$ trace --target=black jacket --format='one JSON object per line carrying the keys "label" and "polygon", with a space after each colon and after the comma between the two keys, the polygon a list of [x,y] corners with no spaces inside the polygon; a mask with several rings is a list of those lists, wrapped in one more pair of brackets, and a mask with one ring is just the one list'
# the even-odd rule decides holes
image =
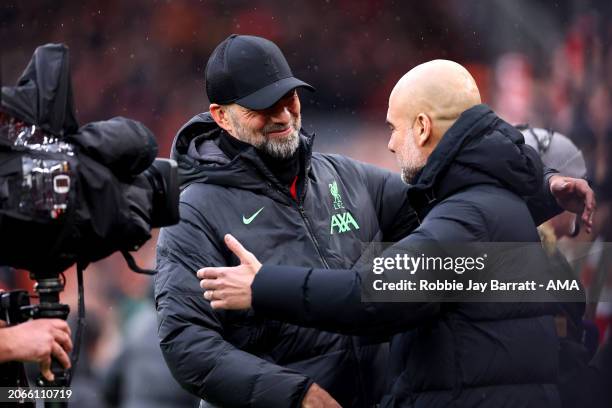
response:
{"label": "black jacket", "polygon": [[407,209],[405,188],[398,175],[337,155],[311,154],[312,136],[301,135],[301,167],[307,175],[297,203],[291,196],[287,187],[280,185],[262,162],[253,147],[229,161],[216,144],[220,130],[207,113],[195,117],[180,130],[173,147],[173,158],[178,162],[183,188],[180,205],[181,221],[178,225],[162,229],[158,242],[158,273],[155,279],[155,291],[161,347],[170,370],[183,387],[213,404],[226,407],[298,407],[308,386],[315,380],[345,407],[371,405],[381,397],[384,386],[382,376],[389,346],[375,337],[359,338],[299,327],[261,318],[250,312],[213,311],[205,300],[195,273],[201,267],[215,265],[237,265],[238,261],[223,244],[223,235],[230,232],[261,260],[273,264],[293,263],[318,268],[351,268],[362,253],[362,242],[395,241],[417,225],[415,215]]}
{"label": "black jacket", "polygon": [[[257,314],[307,326],[347,333],[400,332],[392,339],[388,396],[384,400],[384,406],[429,407],[554,407],[559,405],[557,378],[559,345],[553,322],[554,306],[536,303],[507,303],[503,304],[426,302],[418,303],[361,303],[361,281],[367,271],[334,271],[311,268],[264,266],[253,282],[253,308]],[[499,118],[486,106],[478,105],[464,112],[439,143],[407,194],[423,223],[399,244],[406,248],[419,241],[482,242],[539,242],[537,231],[522,196],[531,194],[539,186],[536,152],[524,145],[520,133]]]}

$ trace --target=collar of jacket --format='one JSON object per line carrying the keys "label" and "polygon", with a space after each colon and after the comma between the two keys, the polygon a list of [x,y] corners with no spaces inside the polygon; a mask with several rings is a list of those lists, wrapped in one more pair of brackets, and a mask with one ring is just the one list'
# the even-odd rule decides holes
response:
{"label": "collar of jacket", "polygon": [[438,145],[434,150],[408,190],[409,200],[421,220],[438,202],[467,187],[479,184],[493,184],[507,188],[522,196],[533,195],[542,186],[542,165],[535,151],[525,144],[522,134],[512,126],[502,120],[486,105],[481,104],[466,110],[444,135]]}
{"label": "collar of jacket", "polygon": [[[281,201],[290,202],[291,197],[282,193],[288,187],[281,184],[261,159],[254,147],[247,148],[231,160],[221,151],[216,142],[221,130],[211,117],[210,112],[205,112],[197,115],[184,125],[177,133],[172,146],[171,158],[177,161],[179,169],[179,181],[182,189],[195,182],[204,182],[229,187],[233,187],[253,191],[260,194],[272,195]],[[309,134],[302,128],[300,134],[300,167],[305,170],[303,174],[310,175],[312,148],[315,135]],[[302,197],[306,191],[308,182],[304,182]]]}

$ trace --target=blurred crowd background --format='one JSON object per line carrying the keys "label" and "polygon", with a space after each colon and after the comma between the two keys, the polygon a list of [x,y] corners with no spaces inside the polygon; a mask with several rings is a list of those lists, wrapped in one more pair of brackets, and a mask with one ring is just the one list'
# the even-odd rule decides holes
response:
{"label": "blurred crowd background", "polygon": [[[208,56],[218,43],[232,33],[261,35],[274,41],[282,48],[296,76],[317,87],[317,93],[301,92],[304,127],[316,133],[315,150],[340,153],[396,170],[393,156],[385,149],[389,134],[384,122],[389,92],[397,80],[414,65],[435,58],[453,59],[465,65],[476,78],[485,101],[511,124],[525,123],[566,133],[584,152],[589,171],[589,179],[599,198],[595,232],[575,239],[584,242],[612,242],[612,155],[612,2],[603,0],[520,0],[512,1],[440,0],[418,1],[361,0],[198,1],[194,0],[5,1],[0,6],[1,67],[3,84],[14,83],[37,45],[57,41],[69,45],[78,119],[81,124],[120,115],[140,120],[156,134],[161,156],[168,157],[173,137],[178,128],[196,113],[207,110],[203,73]],[[156,330],[150,278],[130,273],[121,257],[114,256],[90,266],[85,272],[87,316],[87,332],[80,365],[80,387],[88,394],[88,406],[125,405],[126,383],[139,382],[138,373],[117,367],[129,354],[142,349]],[[32,287],[26,273],[4,270],[0,276],[4,287]],[[609,302],[597,305],[596,318],[602,337],[609,331],[612,309]],[[68,284],[62,298],[76,311],[76,278],[70,270],[66,274]],[[154,238],[136,255],[141,265],[155,267]],[[586,264],[583,279],[587,283],[606,261],[595,256]]]}

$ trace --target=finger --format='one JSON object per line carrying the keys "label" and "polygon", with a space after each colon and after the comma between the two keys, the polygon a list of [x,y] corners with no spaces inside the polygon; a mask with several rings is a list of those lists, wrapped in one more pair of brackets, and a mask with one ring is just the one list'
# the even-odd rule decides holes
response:
{"label": "finger", "polygon": [[243,245],[234,237],[230,234],[225,234],[225,241],[227,246],[238,258],[242,264],[247,264],[251,262],[254,255],[243,247]]}
{"label": "finger", "polygon": [[582,214],[581,219],[585,226],[588,228],[592,227],[592,211],[591,211],[586,207],[585,207]]}
{"label": "finger", "polygon": [[51,324],[53,328],[58,329],[63,331],[69,335],[71,334],[71,331],[69,326],[66,321],[59,319],[50,319]]}
{"label": "finger", "polygon": [[226,300],[215,300],[211,302],[211,307],[214,309],[230,309]]}
{"label": "finger", "polygon": [[551,190],[560,191],[564,191],[564,189],[568,187],[568,183],[566,179],[562,177],[558,176],[560,177],[554,177],[554,179],[551,179]]}
{"label": "finger", "polygon": [[224,299],[224,292],[217,290],[209,290],[204,292],[204,298],[207,300],[211,301],[216,300],[220,300]]}
{"label": "finger", "polygon": [[587,233],[591,233],[593,225],[593,218],[594,212],[591,208],[591,210],[585,207],[581,217],[581,220],[585,226]]}
{"label": "finger", "polygon": [[229,267],[206,267],[197,271],[197,277],[201,279],[215,279],[223,274],[223,272]]}
{"label": "finger", "polygon": [[594,192],[586,181],[582,180],[580,187],[581,192],[584,197],[585,195],[585,206],[589,207],[589,208],[594,210],[596,206],[596,201],[595,194]]}
{"label": "finger", "polygon": [[[592,222],[592,216],[593,215],[589,216],[588,221],[585,222],[583,221],[585,227],[585,231],[589,234],[591,234],[592,230],[593,223]],[[583,216],[582,220],[584,218]]]}
{"label": "finger", "polygon": [[199,279],[210,278],[210,274],[213,273],[215,273],[216,270],[220,268],[221,267],[206,267],[199,269],[196,274],[196,275]]}
{"label": "finger", "polygon": [[51,358],[47,358],[41,362],[40,365],[40,369],[41,373],[46,380],[50,382],[54,380],[54,376],[50,368],[51,366]]}
{"label": "finger", "polygon": [[200,286],[202,289],[209,290],[213,290],[218,289],[221,287],[222,283],[220,279],[204,279],[200,281]]}
{"label": "finger", "polygon": [[53,334],[56,341],[66,352],[71,352],[73,347],[71,338],[66,332],[62,331],[55,330]]}
{"label": "finger", "polygon": [[585,183],[582,189],[585,197],[585,205],[582,218],[586,225],[592,226],[592,216],[594,212],[596,206],[595,201],[595,197],[594,193],[586,183]]}
{"label": "finger", "polygon": [[209,268],[204,268],[199,270],[198,273],[198,277],[201,279],[216,279],[219,277],[224,276],[224,274],[232,267],[207,267]]}
{"label": "finger", "polygon": [[71,364],[70,359],[68,355],[60,345],[56,342],[53,344],[53,348],[52,353],[62,366],[67,369],[70,368]]}

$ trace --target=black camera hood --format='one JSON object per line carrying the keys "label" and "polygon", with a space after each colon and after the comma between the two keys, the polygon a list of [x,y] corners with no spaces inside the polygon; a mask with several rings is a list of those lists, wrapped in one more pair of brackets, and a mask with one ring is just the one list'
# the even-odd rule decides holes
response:
{"label": "black camera hood", "polygon": [[33,124],[55,136],[62,136],[76,133],[79,126],[75,116],[69,62],[69,50],[64,44],[48,44],[36,48],[31,60],[18,80],[17,85],[13,87],[2,86],[2,109],[16,118],[29,124]]}
{"label": "black camera hood", "polygon": [[14,87],[2,86],[2,110],[28,124],[37,126],[50,134],[75,144],[86,154],[107,167],[121,180],[129,179],[145,170],[153,163],[158,151],[157,143],[151,131],[139,122],[124,118],[114,118],[110,120],[90,123],[80,128],[75,116],[69,61],[69,48],[62,44],[48,44],[37,47],[29,63]]}

